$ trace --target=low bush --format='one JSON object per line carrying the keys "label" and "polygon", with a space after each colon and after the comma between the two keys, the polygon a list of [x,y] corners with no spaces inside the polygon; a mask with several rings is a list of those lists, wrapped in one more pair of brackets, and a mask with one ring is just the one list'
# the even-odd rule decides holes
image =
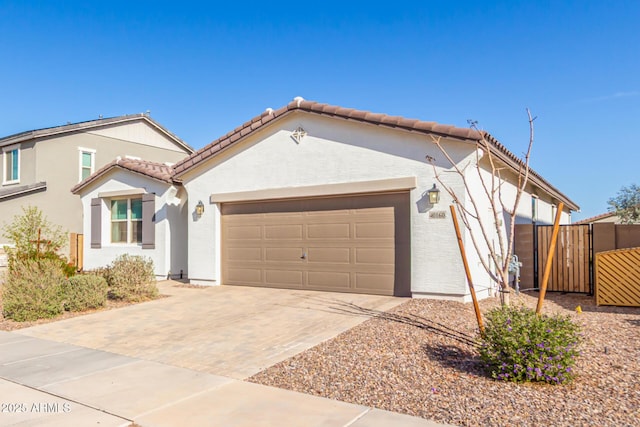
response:
{"label": "low bush", "polygon": [[83,273],[85,275],[99,276],[107,280],[107,279],[109,272],[109,268],[108,266],[106,267],[101,267],[89,270],[84,270]]}
{"label": "low bush", "polygon": [[39,208],[32,206],[22,207],[22,214],[14,217],[12,222],[3,226],[2,236],[10,242],[12,246],[5,246],[4,249],[7,255],[9,270],[13,269],[13,263],[28,259],[33,260],[45,259],[57,261],[60,268],[68,278],[76,273],[75,265],[69,263],[64,255],[60,254],[60,250],[68,241],[68,234],[59,227],[49,222],[45,215]]}
{"label": "low bush", "polygon": [[66,278],[64,273],[60,268],[59,260],[45,259],[15,259],[6,275],[2,291],[3,315],[16,321],[30,321],[45,318],[55,317],[64,311],[64,303],[65,297],[64,290]]}
{"label": "low bush", "polygon": [[553,384],[559,384],[567,382],[574,378],[573,366],[579,353],[578,349],[580,342],[580,327],[567,316],[556,315],[550,316],[544,315],[538,316],[535,311],[525,307],[516,307],[504,306],[488,312],[486,316],[486,329],[480,349],[480,355],[492,377],[501,380],[517,382],[535,381]]}
{"label": "low bush", "polygon": [[123,254],[113,261],[106,271],[106,277],[109,288],[109,297],[113,299],[122,300],[130,302],[137,302],[155,298],[158,294],[158,290],[155,280],[155,274],[152,260],[146,257]]}
{"label": "low bush", "polygon": [[65,283],[64,288],[65,301],[64,304],[64,309],[68,311],[83,311],[89,309],[98,308],[104,306],[107,300],[108,288],[106,280],[102,277],[95,275],[78,275],[69,278]]}

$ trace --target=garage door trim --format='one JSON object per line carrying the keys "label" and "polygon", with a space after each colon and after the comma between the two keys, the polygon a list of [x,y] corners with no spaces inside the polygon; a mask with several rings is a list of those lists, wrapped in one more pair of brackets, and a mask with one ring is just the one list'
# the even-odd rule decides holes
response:
{"label": "garage door trim", "polygon": [[417,177],[408,177],[394,178],[378,180],[362,181],[306,186],[266,189],[251,191],[232,192],[224,193],[214,193],[210,195],[210,203],[224,203],[248,201],[267,201],[278,200],[286,198],[308,198],[349,195],[352,194],[363,194],[382,193],[396,191],[408,191],[417,188]]}

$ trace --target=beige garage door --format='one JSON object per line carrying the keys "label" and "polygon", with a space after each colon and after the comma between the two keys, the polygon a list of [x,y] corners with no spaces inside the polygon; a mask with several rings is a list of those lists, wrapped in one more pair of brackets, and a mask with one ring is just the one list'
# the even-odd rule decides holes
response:
{"label": "beige garage door", "polygon": [[408,295],[409,244],[408,193],[314,199],[222,204],[222,264],[223,284],[394,295]]}

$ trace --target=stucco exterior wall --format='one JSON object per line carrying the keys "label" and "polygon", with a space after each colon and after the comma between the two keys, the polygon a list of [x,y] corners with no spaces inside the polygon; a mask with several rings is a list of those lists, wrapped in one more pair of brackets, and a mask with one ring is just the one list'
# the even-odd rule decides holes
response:
{"label": "stucco exterior wall", "polygon": [[[493,294],[497,289],[497,284],[493,281],[483,265],[481,259],[485,261],[487,265],[494,266],[489,259],[490,253],[478,222],[471,221],[472,231],[465,230],[465,245],[470,268],[476,292]],[[547,193],[543,192],[529,184],[523,193],[516,209],[516,224],[529,224],[533,223],[532,214],[532,195],[536,195],[537,205],[537,224],[545,225],[552,224],[555,218],[555,208],[556,204]],[[472,166],[468,167],[466,175],[480,215],[483,219],[485,226],[485,232],[492,246],[500,253],[500,242],[493,215],[490,200],[485,194],[474,162]],[[517,176],[502,169],[501,173],[504,178],[500,191],[506,207],[510,209],[514,205],[517,192]],[[509,214],[503,210],[498,203],[499,215],[498,224],[501,230],[504,248],[507,249],[510,227],[510,221]],[[490,166],[485,157],[480,162],[480,175],[490,189],[492,176]],[[560,224],[570,224],[570,214],[566,207],[561,216]],[[476,236],[480,253],[474,248],[471,237],[471,232]],[[469,210],[473,209],[471,201],[467,196],[467,206]]]}
{"label": "stucco exterior wall", "polygon": [[[451,200],[446,192],[442,191],[440,204],[433,206],[429,205],[426,192],[436,182],[432,166],[424,158],[428,155],[434,157],[439,171],[449,166],[428,136],[406,132],[389,130],[375,126],[295,113],[262,130],[182,177],[189,196],[189,277],[196,283],[220,283],[220,205],[208,203],[211,194],[369,181],[392,178],[417,177],[417,188],[410,191],[411,209],[411,283],[414,296],[453,298],[464,298],[466,294],[466,282],[448,209]],[[469,155],[472,145],[457,141],[449,141],[449,152],[457,161]],[[461,184],[455,174],[445,174],[441,175],[454,189],[461,190]],[[300,126],[308,133],[299,144],[291,138],[291,132]],[[200,219],[192,215],[199,200],[205,204],[205,213]]]}
{"label": "stucco exterior wall", "polygon": [[[98,182],[86,188],[79,199],[84,213],[83,226],[86,231],[84,242],[84,268],[88,270],[108,265],[118,256],[125,253],[149,257],[153,260],[156,276],[160,278],[166,278],[170,272],[175,277],[182,269],[186,278],[187,270],[187,261],[186,238],[183,233],[185,228],[185,206],[184,193],[172,186],[143,176],[120,170],[115,170]],[[91,248],[91,199],[98,197],[99,193],[130,190],[144,187],[146,193],[156,193],[155,206],[155,249],[142,249],[142,244],[131,244],[111,243],[111,223],[110,198],[103,198],[101,210],[101,248]]]}
{"label": "stucco exterior wall", "polygon": [[[183,154],[183,150],[172,141],[165,135],[148,122],[134,122],[123,126],[114,125],[89,131],[85,134],[91,135],[102,136],[114,140],[120,140],[129,142],[133,142],[140,145]],[[144,159],[148,161],[153,159]]]}

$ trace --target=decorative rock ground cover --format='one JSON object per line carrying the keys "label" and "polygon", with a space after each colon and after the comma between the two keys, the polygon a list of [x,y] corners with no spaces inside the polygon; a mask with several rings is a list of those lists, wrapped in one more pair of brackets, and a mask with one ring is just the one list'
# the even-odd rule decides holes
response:
{"label": "decorative rock ground cover", "polygon": [[[576,367],[577,377],[571,384],[559,386],[509,383],[494,380],[485,375],[474,346],[477,326],[472,305],[445,301],[412,299],[385,314],[369,312],[371,319],[337,337],[267,369],[248,379],[249,381],[431,419],[439,422],[465,426],[489,425],[494,426],[576,426],[587,425],[610,426],[640,426],[640,308],[596,307],[592,298],[584,295],[548,293],[544,311],[548,313],[558,312],[572,315],[583,326],[584,344]],[[517,301],[533,308],[537,300],[537,294],[521,295]],[[355,306],[341,305],[334,309],[362,314],[362,310]],[[498,303],[495,299],[480,301],[483,313]],[[580,304],[582,313],[575,310]]]}

